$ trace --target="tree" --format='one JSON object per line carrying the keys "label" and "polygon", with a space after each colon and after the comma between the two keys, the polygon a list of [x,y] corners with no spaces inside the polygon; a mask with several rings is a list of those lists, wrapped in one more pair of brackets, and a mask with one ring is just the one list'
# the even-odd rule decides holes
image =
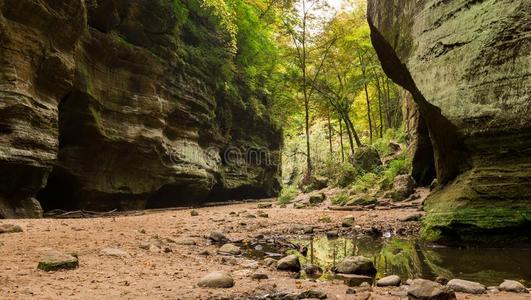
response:
{"label": "tree", "polygon": [[[291,38],[295,59],[300,72],[301,79],[300,88],[303,99],[305,122],[306,150],[306,171],[305,178],[310,178],[312,174],[312,166],[310,142],[310,102],[316,87],[312,83],[318,77],[327,58],[330,50],[336,39],[327,40],[319,44],[316,38],[319,32],[319,28],[325,20],[320,13],[328,9],[326,1],[320,0],[300,0],[298,9],[292,10],[284,19],[285,31]],[[319,56],[313,56],[312,53],[319,53]],[[317,49],[324,49],[324,51],[314,51]]]}

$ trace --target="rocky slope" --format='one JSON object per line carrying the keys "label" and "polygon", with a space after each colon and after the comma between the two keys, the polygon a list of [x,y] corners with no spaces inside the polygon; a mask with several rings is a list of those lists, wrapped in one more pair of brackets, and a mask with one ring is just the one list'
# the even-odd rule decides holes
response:
{"label": "rocky slope", "polygon": [[0,0],[0,146],[0,217],[39,216],[39,201],[45,210],[56,208],[102,210],[168,206],[209,199],[224,199],[237,194],[241,197],[262,197],[274,195],[279,187],[277,167],[280,133],[266,114],[258,114],[238,89],[238,83],[224,81],[221,75],[223,66],[232,64],[230,36],[218,28],[217,19],[209,17],[212,13],[197,1],[147,0],[43,0]]}
{"label": "rocky slope", "polygon": [[[441,187],[426,200],[425,207],[428,215],[424,223],[424,234],[428,239],[451,242],[511,241],[517,243],[530,243],[531,217],[531,30],[531,3],[527,1],[427,0],[423,1],[403,0],[394,1],[370,0],[368,10],[373,42],[386,73],[396,82],[408,90],[417,104],[422,123],[418,135],[431,141],[436,172]],[[429,157],[429,147],[420,147],[425,153],[419,157]]]}

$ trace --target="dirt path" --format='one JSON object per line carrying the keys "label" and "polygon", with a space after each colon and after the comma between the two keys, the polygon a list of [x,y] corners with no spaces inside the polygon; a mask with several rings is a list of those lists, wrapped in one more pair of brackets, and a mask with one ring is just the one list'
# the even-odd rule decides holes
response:
{"label": "dirt path", "polygon": [[[405,226],[398,220],[417,211],[413,208],[376,211],[330,211],[323,208],[305,209],[280,208],[262,209],[269,217],[249,217],[257,214],[257,204],[250,203],[198,209],[199,216],[191,216],[190,210],[158,212],[142,215],[87,219],[0,220],[0,224],[14,223],[22,226],[25,232],[0,235],[0,299],[26,299],[30,298],[49,299],[69,298],[78,299],[128,299],[149,298],[192,299],[221,298],[232,299],[278,291],[302,292],[307,289],[317,290],[327,293],[329,299],[359,299],[359,295],[346,295],[346,286],[339,282],[314,282],[307,280],[292,279],[289,273],[282,273],[261,264],[238,263],[234,265],[216,253],[219,246],[209,244],[205,237],[213,230],[222,230],[232,239],[249,239],[259,234],[294,232],[303,225],[312,225],[322,231],[338,228],[343,216],[354,215],[359,230],[375,227],[381,228]],[[47,273],[36,269],[41,253],[51,248],[68,253],[77,253],[81,265],[76,270]],[[230,272],[237,284],[233,288],[220,290],[197,288],[196,284],[200,278],[213,270]],[[140,246],[156,235],[161,238],[171,238],[179,243],[168,243],[171,252],[144,250]],[[390,289],[375,288],[371,295],[372,299],[395,298],[392,294],[398,292],[400,288]],[[101,248],[120,248],[131,255],[126,258],[118,258],[100,255]],[[253,280],[248,276],[257,270],[264,272],[270,278],[262,281]],[[324,216],[329,216],[332,222],[326,223],[318,221]],[[212,255],[205,256],[199,254],[206,249]],[[240,214],[236,217],[231,211]]]}

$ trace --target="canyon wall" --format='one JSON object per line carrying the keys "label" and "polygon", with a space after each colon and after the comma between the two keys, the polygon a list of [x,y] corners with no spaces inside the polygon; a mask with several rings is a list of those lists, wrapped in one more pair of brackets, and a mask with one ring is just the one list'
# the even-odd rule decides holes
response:
{"label": "canyon wall", "polygon": [[41,214],[40,208],[104,210],[185,205],[207,200],[223,200],[235,197],[266,197],[276,195],[280,187],[278,168],[281,133],[266,113],[258,112],[238,82],[223,78],[223,68],[233,63],[234,57],[229,34],[218,29],[213,12],[196,1],[151,0],[0,0],[0,217],[35,217]]}
{"label": "canyon wall", "polygon": [[[531,244],[531,137],[531,14],[531,2],[526,0],[421,0],[369,0],[368,13],[372,40],[385,71],[390,78],[410,92],[418,110],[420,119],[419,135],[431,141],[435,168],[439,186],[427,199],[424,206],[427,216],[423,223],[423,236],[429,240],[450,243],[502,243]],[[426,157],[430,147],[426,145],[418,157]],[[427,164],[416,160],[413,155],[413,164]]]}

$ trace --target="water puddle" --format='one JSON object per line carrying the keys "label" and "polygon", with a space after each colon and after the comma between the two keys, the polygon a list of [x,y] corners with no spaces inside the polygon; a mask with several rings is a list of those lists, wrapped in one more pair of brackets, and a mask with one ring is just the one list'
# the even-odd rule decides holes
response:
{"label": "water puddle", "polygon": [[372,259],[377,270],[376,278],[395,274],[401,276],[404,280],[410,278],[422,278],[434,280],[438,275],[449,279],[457,278],[479,282],[485,285],[498,285],[505,279],[517,280],[531,287],[531,249],[505,248],[507,249],[435,247],[424,245],[412,239],[403,239],[395,237],[386,239],[365,237],[330,239],[324,236],[317,236],[312,238],[296,238],[281,242],[270,240],[247,245],[245,255],[252,258],[259,259],[266,257],[277,258],[286,254],[296,254],[300,257],[302,265],[312,263],[321,267],[324,272],[320,279],[327,279],[334,278],[330,270],[346,256],[364,256]]}

